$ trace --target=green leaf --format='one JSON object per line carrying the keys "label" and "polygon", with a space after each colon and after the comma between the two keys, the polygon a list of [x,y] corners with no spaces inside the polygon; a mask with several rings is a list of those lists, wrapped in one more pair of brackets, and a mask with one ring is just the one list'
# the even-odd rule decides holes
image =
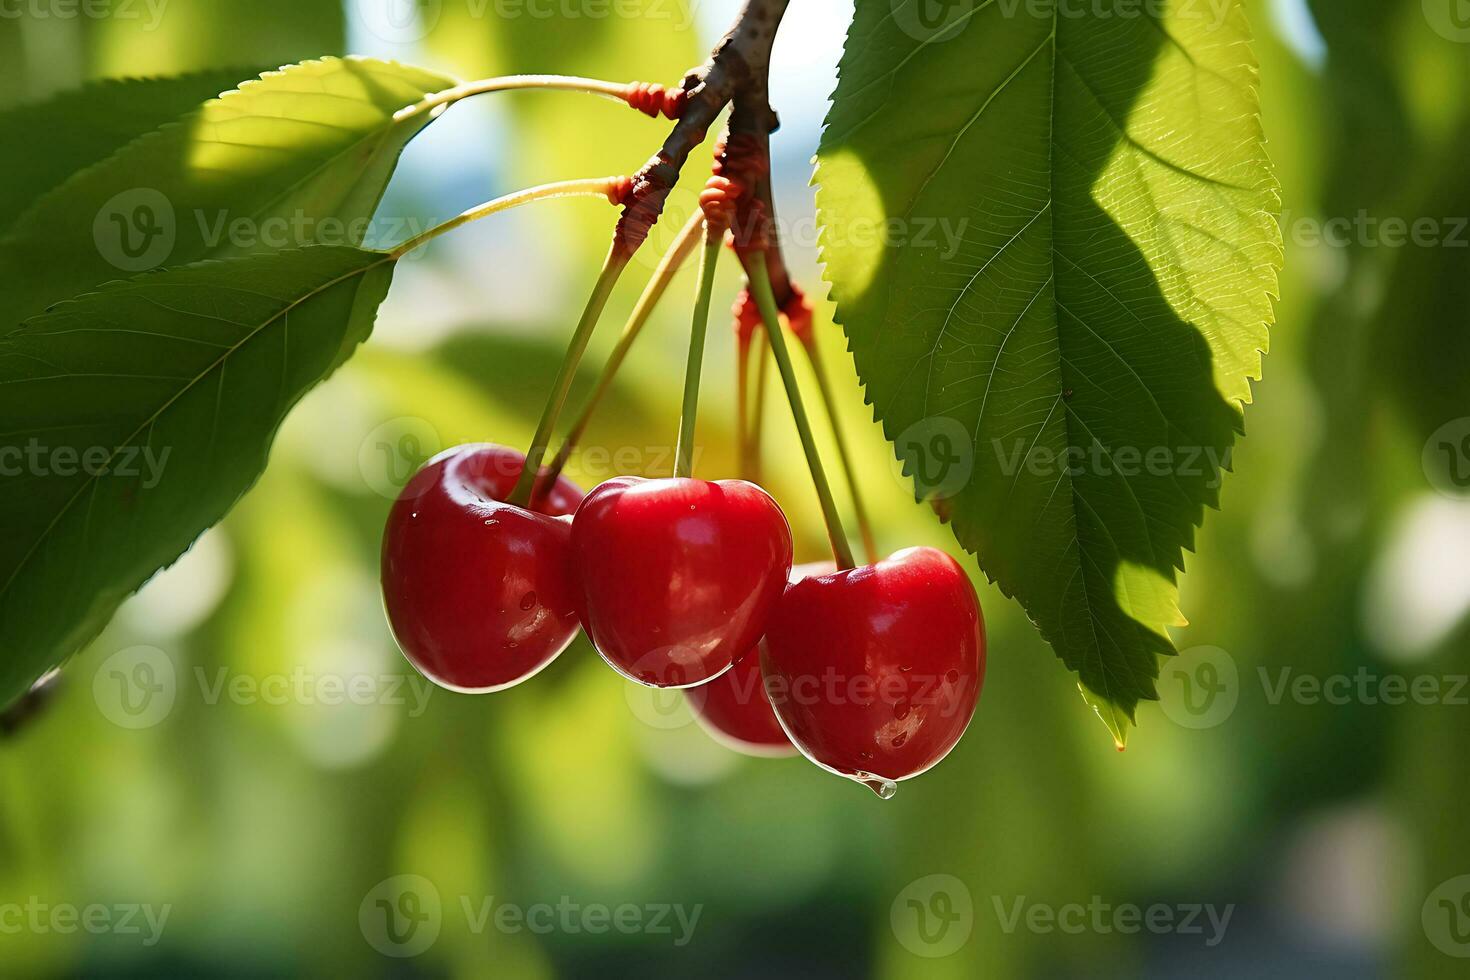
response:
{"label": "green leaf", "polygon": [[7,229],[35,200],[73,174],[108,157],[129,142],[198,108],[203,102],[260,73],[260,69],[219,69],[172,77],[113,79],[105,80],[0,114],[0,131],[12,145],[25,147],[25,152],[14,154],[7,160],[6,180],[0,183],[0,233]]}
{"label": "green leaf", "polygon": [[245,83],[177,123],[168,124],[132,142],[101,163],[70,178],[27,210],[0,244],[0,284],[8,293],[7,311],[15,322],[111,279],[162,266],[309,244],[359,244],[403,148],[439,111],[430,107],[399,113],[455,83],[446,75],[391,63],[355,58],[332,58],[295,65]]}
{"label": "green leaf", "polygon": [[124,598],[184,552],[197,535],[220,519],[261,473],[277,427],[291,407],[365,339],[392,277],[393,257],[346,246],[311,246],[304,249],[198,263],[116,282],[54,308],[0,342],[0,463],[6,475],[0,483],[0,705],[23,691],[32,680],[94,638]]}
{"label": "green leaf", "polygon": [[[1151,6],[1116,0],[1093,5],[978,0],[949,6],[939,23],[925,21],[920,4],[860,3],[846,46],[816,170],[823,261],[868,399],[922,493],[935,490],[958,538],[1005,593],[1017,597],[1122,745],[1138,700],[1155,698],[1160,656],[1174,652],[1165,627],[1182,624],[1175,580],[1206,504],[1218,505],[1218,485],[1265,349],[1281,252],[1276,181],[1264,151],[1250,33],[1238,0],[1217,21],[1202,3],[1168,2],[1159,18]],[[958,462],[943,480],[934,464]]]}

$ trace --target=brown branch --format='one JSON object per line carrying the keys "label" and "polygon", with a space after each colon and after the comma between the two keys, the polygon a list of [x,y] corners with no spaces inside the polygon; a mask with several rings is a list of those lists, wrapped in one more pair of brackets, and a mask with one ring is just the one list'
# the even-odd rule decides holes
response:
{"label": "brown branch", "polygon": [[709,128],[727,104],[735,103],[731,124],[740,119],[750,126],[766,125],[766,133],[776,124],[766,96],[771,45],[789,0],[747,0],[731,29],[715,48],[708,62],[687,75],[681,84],[686,97],[680,118],[658,152],[632,177],[632,189],[615,232],[615,245],[629,254],[641,246],[652,226],[656,223],[691,151],[706,139]]}

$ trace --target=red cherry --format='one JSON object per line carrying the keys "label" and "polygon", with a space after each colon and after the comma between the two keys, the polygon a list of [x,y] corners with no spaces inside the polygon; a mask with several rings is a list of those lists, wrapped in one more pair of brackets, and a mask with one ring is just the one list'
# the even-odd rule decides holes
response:
{"label": "red cherry", "polygon": [[754,646],[765,628],[767,617],[783,591],[792,556],[792,537],[783,513],[771,497],[754,484],[737,480],[711,482],[682,478],[651,480],[625,476],[607,481],[590,491],[573,518],[570,552],[582,586],[581,622],[606,662],[631,679],[653,687],[688,687],[714,679]]}
{"label": "red cherry", "polygon": [[687,689],[685,695],[700,725],[716,740],[739,752],[760,756],[787,756],[796,754],[796,750],[782,728],[765,692],[760,666],[759,647],[752,649],[727,671],[708,683]]}
{"label": "red cherry", "polygon": [[[708,683],[688,689],[685,693],[692,710],[704,729],[718,741],[743,754],[770,757],[790,756],[797,751],[782,728],[768,697],[760,670],[759,643],[726,672]],[[835,563],[827,561],[794,566],[788,576],[788,582],[793,583],[811,575],[827,574],[835,571]]]}
{"label": "red cherry", "polygon": [[953,558],[931,547],[905,549],[876,564],[807,578],[789,587],[772,615],[763,650],[762,668],[771,701],[788,735],[808,759],[831,771],[862,782],[886,798],[895,791],[895,782],[922,773],[941,761],[958,741],[972,717],[983,680],[985,663],[984,625],[978,599],[967,575]]}
{"label": "red cherry", "polygon": [[430,680],[453,691],[486,692],[510,687],[540,671],[568,645],[576,633],[575,588],[568,559],[570,517],[583,495],[573,483],[561,477],[533,511],[502,502],[525,464],[522,453],[493,444],[470,444],[443,451],[423,466],[407,484],[391,510],[384,535],[381,571],[385,605],[393,634],[406,657]]}

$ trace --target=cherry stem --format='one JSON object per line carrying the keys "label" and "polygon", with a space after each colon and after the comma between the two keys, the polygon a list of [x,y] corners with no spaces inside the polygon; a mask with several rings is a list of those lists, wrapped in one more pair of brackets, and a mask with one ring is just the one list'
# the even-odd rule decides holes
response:
{"label": "cherry stem", "polygon": [[747,275],[766,328],[766,334],[787,394],[790,406],[821,506],[838,570],[854,568],[855,563],[817,447],[810,422],[804,406],[791,359],[786,346],[767,270],[764,251],[749,254],[746,263]]}
{"label": "cherry stem", "polygon": [[692,319],[681,416],[676,447],[674,477],[687,479],[692,473],[699,392],[714,274],[722,244],[723,228],[708,235],[700,264],[695,306]]}
{"label": "cherry stem", "polygon": [[548,399],[521,472],[506,502],[515,506],[525,507],[529,501],[551,436],[589,341],[613,288],[631,256],[615,242],[606,259],[571,340]]}
{"label": "cherry stem", "polygon": [[754,474],[750,456],[748,392],[749,382],[749,357],[752,338],[737,334],[736,361],[736,441],[738,472],[741,479],[754,481]]}
{"label": "cherry stem", "polygon": [[751,462],[752,480],[759,482],[761,474],[761,448],[763,439],[764,419],[768,370],[770,359],[766,355],[767,344],[763,333],[753,335],[752,342],[756,366],[753,396],[753,408],[750,426],[750,444],[749,449]]}
{"label": "cherry stem", "polygon": [[609,197],[610,191],[623,177],[602,177],[554,182],[525,189],[482,203],[398,245],[389,253],[392,259],[397,260],[407,253],[451,231],[484,217],[535,201],[569,197]]}
{"label": "cherry stem", "polygon": [[878,555],[875,540],[844,433],[837,412],[836,404],[820,354],[817,340],[814,336],[802,344],[807,353],[825,407],[844,476],[849,486],[855,513],[866,555],[870,563],[878,562]]}
{"label": "cherry stem", "polygon": [[568,432],[559,450],[540,478],[533,499],[548,493],[574,452],[602,401],[610,389],[623,362],[669,285],[694,248],[703,225],[703,214],[696,210],[663,256],[631,312],[617,343],[612,351],[594,388],[576,420]]}

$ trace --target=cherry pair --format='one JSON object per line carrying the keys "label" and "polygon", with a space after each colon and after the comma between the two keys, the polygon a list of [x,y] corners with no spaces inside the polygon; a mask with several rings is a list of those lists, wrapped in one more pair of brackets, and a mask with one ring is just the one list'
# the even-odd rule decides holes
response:
{"label": "cherry pair", "polygon": [[395,635],[408,658],[432,680],[458,691],[497,691],[537,673],[569,644],[580,622],[605,660],[634,681],[658,687],[686,687],[698,717],[738,748],[777,755],[793,744],[814,763],[890,795],[895,781],[922,773],[948,754],[972,717],[984,672],[983,622],[973,588],[957,562],[932,548],[907,549],[875,564],[852,569],[792,569],[790,531],[778,506],[762,489],[744,481],[612,479],[586,495],[562,478],[528,509],[503,502],[525,462],[514,450],[480,443],[435,456],[410,482],[390,513],[383,554],[384,599]]}
{"label": "cherry pair", "polygon": [[974,712],[985,672],[984,620],[970,579],[950,556],[931,548],[910,548],[871,565],[838,571],[830,562],[796,567],[759,647],[718,680],[687,692],[697,716],[722,740],[754,755],[781,754],[795,745],[810,760],[834,773],[858,780],[886,798],[894,792],[896,782],[925,772],[945,757],[962,736]]}
{"label": "cherry pair", "polygon": [[783,588],[791,562],[791,535],[781,510],[765,492],[745,481],[649,480],[627,477],[606,481],[586,496],[564,477],[526,509],[504,502],[525,464],[522,454],[502,446],[475,444],[448,450],[429,461],[409,482],[390,512],[383,545],[382,570],[386,610],[395,636],[408,658],[432,680],[455,691],[486,692],[507,688],[541,670],[571,642],[580,622],[608,663],[633,680],[656,687],[684,687],[711,681],[754,647]]}

